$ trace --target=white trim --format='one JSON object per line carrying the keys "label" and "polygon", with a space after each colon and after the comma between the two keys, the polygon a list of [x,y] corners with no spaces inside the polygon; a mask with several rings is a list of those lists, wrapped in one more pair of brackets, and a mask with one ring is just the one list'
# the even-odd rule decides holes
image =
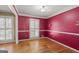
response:
{"label": "white trim", "polygon": [[41,31],[45,31],[54,32],[63,34],[67,34],[72,35],[79,36],[79,33],[75,33],[67,32],[59,31],[47,30],[39,30]]}
{"label": "white trim", "polygon": [[16,16],[18,16],[18,15],[14,7],[12,6],[14,5],[8,5],[8,6],[12,13]]}
{"label": "white trim", "polygon": [[63,34],[67,34],[72,35],[79,36],[79,34],[77,33],[72,33],[68,32],[56,31],[51,31],[53,32],[62,33]]}
{"label": "white trim", "polygon": [[18,30],[18,32],[29,32],[29,30]]}
{"label": "white trim", "polygon": [[48,19],[45,17],[34,16],[25,14],[17,13],[21,16],[29,16],[37,18],[41,18]]}
{"label": "white trim", "polygon": [[13,41],[1,42],[0,43],[1,44],[3,44],[15,42],[14,39]]}
{"label": "white trim", "polygon": [[71,7],[65,8],[60,10],[54,14],[51,15],[46,18],[48,18],[52,17],[65,12],[75,8],[78,7],[79,7],[78,5],[74,5]]}
{"label": "white trim", "polygon": [[79,53],[79,50],[73,48],[64,44],[57,41],[48,37],[44,37],[47,38],[52,41],[57,43],[63,46],[75,51]]}
{"label": "white trim", "polygon": [[[18,32],[29,32],[29,30],[18,30]],[[38,30],[41,31],[52,31],[50,30]]]}
{"label": "white trim", "polygon": [[[59,31],[47,30],[38,30],[41,31],[46,31],[59,33],[64,34],[72,35],[79,36],[79,34],[78,33],[74,33],[68,32]],[[29,30],[19,30],[19,32],[29,32]]]}
{"label": "white trim", "polygon": [[16,39],[16,44],[18,44],[19,43],[18,38],[18,16],[16,16],[16,26],[15,24],[16,28],[16,37],[15,35]]}
{"label": "white trim", "polygon": [[34,39],[39,39],[41,37],[34,37],[36,38],[31,38],[19,40],[20,41],[30,41]]}
{"label": "white trim", "polygon": [[77,33],[73,33],[67,32],[57,31],[53,31],[51,32],[55,32],[63,34],[67,34],[72,35],[79,36],[79,34]]}
{"label": "white trim", "polygon": [[25,41],[30,39],[21,39],[23,40],[18,40],[21,41]]}
{"label": "white trim", "polygon": [[15,40],[16,38],[16,43],[17,45],[19,41],[18,40],[18,16],[17,12],[13,6],[14,5],[8,5],[8,6],[13,14],[15,15],[15,25],[16,29],[15,27],[16,32],[15,37],[16,37]]}

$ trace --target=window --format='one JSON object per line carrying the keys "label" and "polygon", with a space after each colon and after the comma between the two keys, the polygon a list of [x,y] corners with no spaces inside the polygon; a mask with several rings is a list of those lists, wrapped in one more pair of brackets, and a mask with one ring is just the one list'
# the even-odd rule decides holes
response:
{"label": "window", "polygon": [[0,41],[4,41],[13,40],[13,30],[14,32],[13,27],[13,17],[11,16],[0,16]]}
{"label": "window", "polygon": [[39,19],[30,19],[30,38],[40,37],[39,36]]}

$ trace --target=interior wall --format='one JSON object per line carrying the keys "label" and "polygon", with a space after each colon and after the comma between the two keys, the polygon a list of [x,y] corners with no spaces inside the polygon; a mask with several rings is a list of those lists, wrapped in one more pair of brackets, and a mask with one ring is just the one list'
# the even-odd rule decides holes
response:
{"label": "interior wall", "polygon": [[47,22],[48,22],[48,31],[49,29],[48,33],[48,37],[58,41],[62,43],[71,47],[79,50],[79,7],[78,7],[76,8],[75,8],[66,12],[59,14],[53,17],[49,18]]}
{"label": "interior wall", "polygon": [[24,16],[18,16],[18,36],[19,40],[24,39],[28,39],[29,37],[29,21],[30,17]]}
{"label": "interior wall", "polygon": [[[71,47],[79,50],[79,24],[78,26],[79,22],[79,7],[76,8],[63,13],[59,14],[48,19],[39,19],[40,21],[40,37],[44,37],[43,36],[51,38],[60,42]],[[22,16],[18,16],[18,34],[19,40],[26,39],[30,38],[29,37],[29,22],[30,18],[31,18],[33,17]]]}
{"label": "interior wall", "polygon": [[47,29],[47,19],[40,19],[40,37],[46,37],[47,35],[46,31]]}
{"label": "interior wall", "polygon": [[[30,26],[29,22],[30,24],[29,20],[33,17],[24,16],[18,16],[18,36],[19,40],[28,39],[29,39],[29,24]],[[43,36],[45,36],[46,24],[45,26],[46,20],[44,19],[39,18],[40,22],[40,28],[39,26],[40,30],[40,37]],[[37,18],[35,18],[35,19],[36,19]],[[33,19],[34,19],[34,18],[33,18]]]}

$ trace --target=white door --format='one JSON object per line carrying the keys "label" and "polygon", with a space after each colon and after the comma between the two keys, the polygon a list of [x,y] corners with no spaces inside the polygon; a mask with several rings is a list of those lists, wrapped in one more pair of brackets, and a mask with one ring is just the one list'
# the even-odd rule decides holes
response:
{"label": "white door", "polygon": [[4,42],[13,41],[14,40],[13,37],[14,28],[13,25],[13,17],[11,16],[0,16],[0,42]]}
{"label": "white door", "polygon": [[0,18],[0,41],[5,40],[5,18],[1,17]]}
{"label": "white door", "polygon": [[30,36],[31,40],[33,38],[39,38],[39,19],[30,19]]}

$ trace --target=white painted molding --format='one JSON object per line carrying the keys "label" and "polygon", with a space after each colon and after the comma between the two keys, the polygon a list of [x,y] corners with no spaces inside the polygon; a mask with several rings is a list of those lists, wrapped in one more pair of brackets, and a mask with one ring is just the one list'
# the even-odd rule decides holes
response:
{"label": "white painted molding", "polygon": [[21,39],[23,40],[18,40],[21,41],[29,41],[29,39]]}
{"label": "white painted molding", "polygon": [[68,11],[77,7],[79,7],[78,5],[74,5],[71,7],[65,8],[60,10],[54,14],[51,15],[46,18],[49,18],[55,16],[64,12]]}
{"label": "white painted molding", "polygon": [[46,37],[44,38],[48,38],[48,39],[61,45],[70,49],[79,53],[79,50],[73,48],[64,44],[57,41],[48,37]]}
{"label": "white painted molding", "polygon": [[54,32],[64,34],[75,35],[75,36],[79,36],[79,34],[77,33],[66,32],[58,31],[51,31]]}
{"label": "white painted molding", "polygon": [[[79,36],[79,33],[75,33],[67,32],[59,31],[47,30],[38,30],[41,31],[46,31],[59,33],[64,34],[72,35]],[[29,32],[29,30],[19,30],[19,32]]]}
{"label": "white painted molding", "polygon": [[18,15],[14,7],[12,6],[14,5],[8,5],[8,6],[12,13],[16,16]]}
{"label": "white painted molding", "polygon": [[79,36],[79,33],[75,33],[67,32],[59,31],[47,30],[40,30],[38,31],[43,31],[54,32],[64,34],[72,35]]}
{"label": "white painted molding", "polygon": [[29,32],[29,30],[18,30],[18,32]]}
{"label": "white painted molding", "polygon": [[35,18],[41,18],[48,19],[46,17],[42,17],[34,16],[26,14],[23,14],[19,13],[20,16],[29,16]]}
{"label": "white painted molding", "polygon": [[16,33],[15,35],[16,39],[15,37],[16,41],[16,43],[17,45],[19,41],[18,40],[18,16],[17,12],[13,6],[14,5],[8,5],[8,6],[13,14],[15,15],[15,20],[16,18],[15,23],[15,25],[16,29],[15,27]]}

